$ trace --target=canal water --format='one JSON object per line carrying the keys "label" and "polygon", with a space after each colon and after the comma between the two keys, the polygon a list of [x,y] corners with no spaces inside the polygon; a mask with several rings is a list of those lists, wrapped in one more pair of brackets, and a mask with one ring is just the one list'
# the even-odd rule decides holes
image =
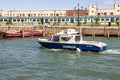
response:
{"label": "canal water", "polygon": [[[81,52],[65,50],[52,50],[41,47],[37,42],[37,38],[36,37],[32,37],[30,38],[15,38],[0,40],[0,80],[120,80],[120,38],[110,38],[108,41],[106,38],[102,37],[97,37],[94,40],[105,42],[108,44],[108,49],[105,51],[99,53],[93,52]],[[84,37],[85,40],[93,40],[92,37]]]}

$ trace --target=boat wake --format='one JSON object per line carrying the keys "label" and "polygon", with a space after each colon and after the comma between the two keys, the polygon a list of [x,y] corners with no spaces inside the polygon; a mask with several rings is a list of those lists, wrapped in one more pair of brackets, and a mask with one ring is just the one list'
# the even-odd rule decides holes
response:
{"label": "boat wake", "polygon": [[51,51],[61,51],[63,49],[48,49]]}
{"label": "boat wake", "polygon": [[109,49],[107,50],[99,53],[106,54],[120,54],[120,49]]}

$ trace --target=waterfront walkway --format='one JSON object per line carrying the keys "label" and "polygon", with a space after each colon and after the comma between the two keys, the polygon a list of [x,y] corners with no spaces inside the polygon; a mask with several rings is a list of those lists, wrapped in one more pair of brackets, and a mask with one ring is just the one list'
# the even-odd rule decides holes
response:
{"label": "waterfront walkway", "polygon": [[[33,31],[34,29],[39,30],[44,29],[43,34],[43,36],[48,36],[56,33],[62,31],[60,30],[71,28],[75,29],[80,33],[82,33],[82,35],[87,36],[94,36],[92,37],[99,36],[109,36],[120,37],[120,28],[118,27],[88,27],[90,26],[85,27],[69,27],[65,26],[67,27],[63,27],[57,26],[59,27],[9,27],[11,28],[7,27],[0,27],[0,32],[4,32],[8,30],[8,29],[17,30],[26,30]],[[81,30],[79,29],[81,28]]]}

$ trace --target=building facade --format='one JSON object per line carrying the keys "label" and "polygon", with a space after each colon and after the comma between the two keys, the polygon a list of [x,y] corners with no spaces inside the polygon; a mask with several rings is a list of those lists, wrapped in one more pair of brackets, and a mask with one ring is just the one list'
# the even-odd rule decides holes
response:
{"label": "building facade", "polygon": [[114,3],[114,8],[112,9],[100,9],[97,7],[98,6],[94,4],[89,6],[89,13],[88,11],[90,17],[91,16],[105,16],[116,15],[120,15],[120,3],[116,3],[115,5]]}
{"label": "building facade", "polygon": [[66,11],[64,10],[0,10],[0,16],[3,17],[19,17],[17,16],[22,17],[47,17],[60,16],[66,16]]}
{"label": "building facade", "polygon": [[[26,24],[30,23],[35,24],[41,24],[40,21],[42,17],[44,20],[44,24],[55,25],[61,25],[59,24],[64,25],[69,24],[76,25],[78,21],[79,18],[80,24],[92,24],[96,23],[96,19],[99,18],[97,22],[101,24],[105,24],[109,22],[114,23],[116,23],[116,18],[117,19],[118,19],[117,21],[120,22],[120,3],[116,3],[115,5],[114,3],[114,8],[112,9],[99,9],[96,4],[92,5],[91,5],[87,8],[89,9],[81,9],[65,10],[0,10],[0,24],[7,24],[5,23],[9,20],[13,21],[11,22],[15,24],[19,24],[23,23]],[[78,15],[79,13],[79,17]]]}

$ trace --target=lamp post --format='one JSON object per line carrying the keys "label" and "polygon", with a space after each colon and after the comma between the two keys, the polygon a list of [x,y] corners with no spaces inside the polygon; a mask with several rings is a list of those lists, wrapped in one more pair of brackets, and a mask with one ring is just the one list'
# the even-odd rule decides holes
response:
{"label": "lamp post", "polygon": [[77,26],[80,26],[80,22],[79,17],[80,16],[79,13],[79,3],[77,4],[78,8],[78,15]]}
{"label": "lamp post", "polygon": [[91,25],[93,28],[93,14],[91,17]]}

